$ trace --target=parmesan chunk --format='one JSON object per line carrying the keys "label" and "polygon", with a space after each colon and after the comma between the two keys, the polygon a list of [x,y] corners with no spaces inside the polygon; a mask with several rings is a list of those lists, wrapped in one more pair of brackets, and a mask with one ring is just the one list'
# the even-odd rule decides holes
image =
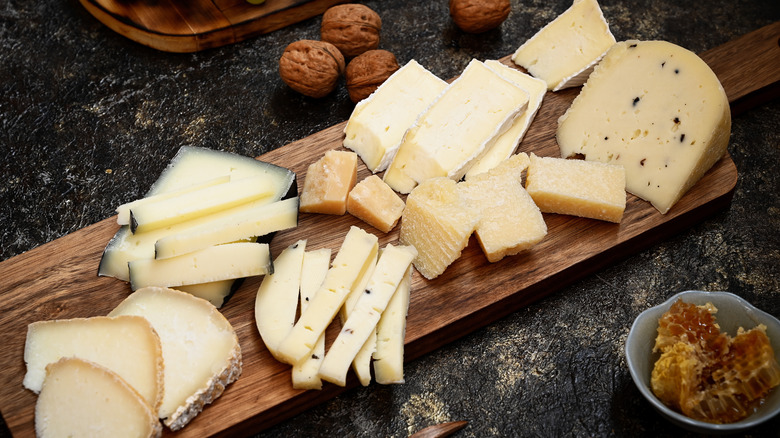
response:
{"label": "parmesan chunk", "polygon": [[402,214],[405,205],[403,200],[380,178],[375,175],[371,175],[357,184],[349,193],[347,204],[347,211],[354,216],[373,226],[383,232],[387,233],[395,227]]}
{"label": "parmesan chunk", "polygon": [[342,215],[346,212],[347,197],[351,189],[355,186],[357,178],[357,156],[354,152],[346,151],[329,150],[317,161],[309,165],[300,198],[300,212]]}

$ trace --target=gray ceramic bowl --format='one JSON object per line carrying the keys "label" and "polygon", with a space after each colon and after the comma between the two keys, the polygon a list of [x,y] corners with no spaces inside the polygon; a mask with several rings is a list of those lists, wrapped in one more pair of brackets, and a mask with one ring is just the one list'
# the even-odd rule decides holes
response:
{"label": "gray ceramic bowl", "polygon": [[776,355],[780,354],[780,321],[772,316],[756,308],[743,299],[731,293],[723,292],[686,291],[677,294],[666,301],[641,313],[633,323],[626,341],[626,357],[631,376],[642,394],[660,413],[676,425],[698,433],[719,434],[735,433],[757,425],[768,420],[780,412],[780,388],[775,388],[757,412],[741,421],[728,424],[713,424],[692,419],[669,408],[656,398],[650,388],[651,371],[660,354],[652,351],[657,333],[658,320],[679,297],[685,302],[700,305],[710,302],[717,307],[716,320],[722,331],[734,336],[740,326],[748,330],[761,323],[767,327],[766,331]]}

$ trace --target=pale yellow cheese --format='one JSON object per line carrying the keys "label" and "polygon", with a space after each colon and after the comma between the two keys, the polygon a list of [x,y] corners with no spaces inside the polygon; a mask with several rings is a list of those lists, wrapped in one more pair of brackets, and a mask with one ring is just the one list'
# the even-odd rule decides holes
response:
{"label": "pale yellow cheese", "polygon": [[536,156],[532,153],[526,181],[526,188],[536,204],[542,212],[572,215],[620,223],[626,206],[625,171],[622,166],[589,161]]}
{"label": "pale yellow cheese", "polygon": [[76,357],[62,358],[62,359],[47,366],[45,379],[35,405],[35,435],[40,438],[77,437],[111,437],[121,438],[160,437],[163,429],[156,414],[140,394],[117,374],[102,366]]}
{"label": "pale yellow cheese", "polygon": [[228,280],[223,280],[198,284],[176,286],[175,289],[187,292],[195,296],[206,300],[213,304],[216,308],[221,308],[230,294],[237,288],[235,280],[232,279]]}
{"label": "pale yellow cheese", "polygon": [[731,119],[728,99],[716,75],[697,55],[679,46],[664,41],[627,41],[616,44],[598,65],[569,109],[558,121],[557,139],[563,158],[581,154],[588,160],[621,165],[626,169],[626,191],[651,202],[661,213],[666,213],[726,152],[730,133]]}
{"label": "pale yellow cheese", "polygon": [[355,186],[357,178],[357,156],[354,152],[346,151],[329,150],[317,161],[309,165],[300,197],[300,212],[342,215],[346,212],[347,197],[350,190]]}
{"label": "pale yellow cheese", "polygon": [[343,145],[357,153],[370,171],[375,173],[385,170],[393,158],[407,129],[412,125],[419,114],[424,111],[443,90],[448,83],[437,77],[414,60],[410,60],[382,83],[376,91],[356,105],[346,125]]}
{"label": "pale yellow cheese", "polygon": [[347,211],[354,216],[383,232],[387,233],[395,227],[403,212],[405,203],[382,179],[375,175],[371,175],[361,181],[350,191],[347,202]]}
{"label": "pale yellow cheese", "polygon": [[406,323],[411,294],[411,285],[413,269],[411,265],[407,270],[402,281],[396,290],[377,324],[377,335],[376,350],[373,356],[373,365],[376,382],[380,384],[397,384],[404,383],[404,374],[403,370],[405,343]]}
{"label": "pale yellow cheese", "polygon": [[515,63],[527,69],[533,76],[544,80],[553,92],[564,88],[582,85],[592,71],[594,66],[609,48],[616,42],[610,30],[607,22],[596,0],[574,0],[573,5],[544,27],[517,49],[512,58]]}

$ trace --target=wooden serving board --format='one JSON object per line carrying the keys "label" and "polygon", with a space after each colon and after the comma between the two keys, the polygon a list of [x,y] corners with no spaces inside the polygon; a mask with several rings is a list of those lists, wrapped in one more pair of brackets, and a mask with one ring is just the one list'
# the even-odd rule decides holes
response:
{"label": "wooden serving board", "polygon": [[[429,282],[415,272],[406,337],[406,360],[415,359],[589,274],[668,237],[729,206],[738,176],[733,162],[728,155],[719,161],[667,215],[661,215],[645,201],[629,195],[623,222],[616,224],[561,215],[544,215],[550,233],[533,249],[493,264],[488,263],[473,238],[462,255],[442,276]],[[0,263],[0,330],[4,354],[0,355],[0,410],[14,436],[34,437],[34,405],[37,397],[21,385],[25,369],[23,354],[27,324],[38,320],[105,315],[131,292],[126,283],[113,279],[95,276],[102,251],[118,227],[112,217]],[[254,432],[275,424],[339,394],[345,389],[326,383],[321,391],[292,390],[289,367],[274,360],[265,348],[255,328],[253,313],[255,294],[261,279],[249,278],[221,310],[238,332],[243,354],[243,375],[180,432],[165,434],[194,437],[231,435]],[[701,55],[719,76],[731,102],[742,102],[745,108],[762,96],[761,90],[777,90],[780,79],[780,49],[777,45],[780,23],[775,23]],[[278,233],[271,246],[274,254],[299,239],[307,239],[307,249],[327,247],[337,251],[350,225],[360,226],[378,235],[381,246],[397,240],[397,230],[385,235],[349,215],[341,216],[302,214],[298,228]],[[258,158],[293,169],[302,182],[308,165],[327,150],[341,147],[344,122],[264,155]],[[578,89],[548,94],[520,149],[543,156],[559,156],[554,137],[557,119],[568,107]],[[329,329],[329,339],[334,339],[339,324],[335,323]],[[358,179],[370,175],[361,162]],[[347,388],[359,386],[351,372]]]}
{"label": "wooden serving board", "polygon": [[273,31],[323,13],[328,8],[346,0],[266,0],[262,5],[253,5],[244,0],[188,0],[183,2],[175,0],[134,1],[112,0],[79,0],[88,12],[112,30],[132,40],[159,50],[178,53],[193,52],[239,42],[248,38]]}

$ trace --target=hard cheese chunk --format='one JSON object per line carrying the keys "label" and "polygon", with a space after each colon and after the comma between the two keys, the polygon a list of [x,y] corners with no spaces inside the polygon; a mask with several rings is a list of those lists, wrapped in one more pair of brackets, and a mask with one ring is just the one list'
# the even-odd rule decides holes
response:
{"label": "hard cheese chunk", "polygon": [[152,325],[160,338],[165,369],[163,402],[159,413],[165,424],[172,430],[181,429],[199,413],[205,406],[218,398],[227,386],[238,378],[242,370],[241,350],[236,333],[227,319],[209,302],[186,293],[166,288],[148,287],[136,291],[118,305],[108,316],[137,315],[146,318]]}
{"label": "hard cheese chunk", "polygon": [[511,127],[514,119],[526,109],[529,97],[524,90],[501,76],[478,60],[472,60],[459,77],[449,85],[436,101],[422,114],[408,131],[395,157],[384,176],[384,180],[395,190],[401,193],[408,193],[418,184],[428,179],[443,176],[458,180],[466,173],[475,160],[479,159],[485,151],[489,149],[499,136]]}
{"label": "hard cheese chunk", "polygon": [[355,186],[357,178],[357,156],[354,152],[329,150],[317,161],[309,165],[300,197],[300,212],[342,215],[346,212],[347,197],[350,190]]}
{"label": "hard cheese chunk", "polygon": [[457,189],[457,182],[445,177],[440,177],[425,181],[413,190],[407,198],[407,204],[402,217],[400,232],[400,243],[413,246],[419,252],[414,262],[415,267],[426,279],[432,279],[443,273],[449,265],[457,259],[467,245],[470,236],[479,222],[479,217],[475,210],[468,208],[463,193]]}
{"label": "hard cheese chunk", "polygon": [[465,175],[467,180],[478,174],[485,172],[497,166],[513,154],[524,136],[540,107],[548,86],[544,81],[532,77],[516,69],[507,66],[498,61],[492,60],[486,60],[485,65],[493,69],[508,80],[513,82],[525,90],[529,95],[529,101],[526,110],[516,118],[511,127],[495,141],[493,145],[473,164]]}
{"label": "hard cheese chunk", "polygon": [[162,428],[155,412],[135,390],[117,374],[102,366],[76,357],[62,359],[49,365],[46,369],[46,377],[35,406],[35,435],[42,438],[55,437],[125,437],[132,438],[161,436]]}
{"label": "hard cheese chunk", "polygon": [[155,412],[159,409],[164,392],[163,383],[163,360],[160,339],[148,321],[140,316],[129,316],[66,319],[35,322],[29,325],[25,344],[24,357],[27,369],[23,382],[25,387],[35,392],[40,392],[46,373],[46,366],[64,357],[79,357],[107,368],[118,375],[138,392]]}
{"label": "hard cheese chunk", "polygon": [[479,218],[475,231],[476,236],[485,255],[490,262],[496,262],[508,255],[514,255],[535,245],[543,239],[547,233],[547,228],[540,210],[523,187],[521,182],[522,172],[528,167],[529,159],[526,154],[522,153],[511,157],[489,172],[480,174],[467,181],[458,184],[458,188],[466,200],[464,207],[474,209]]}
{"label": "hard cheese chunk", "polygon": [[382,83],[374,93],[357,104],[350,117],[345,128],[344,146],[356,152],[371,171],[375,173],[385,170],[393,158],[407,129],[413,124],[418,115],[424,111],[446,87],[447,83],[430,72],[414,60],[411,60]]}
{"label": "hard cheese chunk", "polygon": [[670,43],[661,41],[627,41],[616,44],[599,64],[569,109],[558,121],[557,139],[563,158],[581,154],[588,160],[621,165],[626,169],[626,191],[650,202],[662,213],[666,213],[726,152],[731,128],[731,117],[727,97],[715,74],[696,54]]}
{"label": "hard cheese chunk", "polygon": [[403,365],[404,361],[404,345],[406,329],[406,321],[411,295],[411,284],[413,269],[410,265],[402,281],[396,290],[377,324],[377,335],[376,350],[373,356],[373,365],[376,382],[380,384],[395,384],[404,383]]}
{"label": "hard cheese chunk", "polygon": [[405,203],[383,180],[374,174],[359,182],[350,192],[347,201],[347,212],[386,233],[393,229],[402,215]]}
{"label": "hard cheese chunk", "polygon": [[536,204],[542,212],[572,215],[620,223],[626,206],[625,171],[622,166],[579,160],[573,160],[550,157],[538,157],[532,153],[526,183],[526,188]]}
{"label": "hard cheese chunk", "polygon": [[545,81],[549,90],[556,91],[564,88],[578,86],[584,83],[594,66],[603,55],[616,41],[609,29],[608,25],[596,0],[574,0],[572,6],[543,28],[517,49],[512,58],[515,63],[527,69],[532,75]]}

